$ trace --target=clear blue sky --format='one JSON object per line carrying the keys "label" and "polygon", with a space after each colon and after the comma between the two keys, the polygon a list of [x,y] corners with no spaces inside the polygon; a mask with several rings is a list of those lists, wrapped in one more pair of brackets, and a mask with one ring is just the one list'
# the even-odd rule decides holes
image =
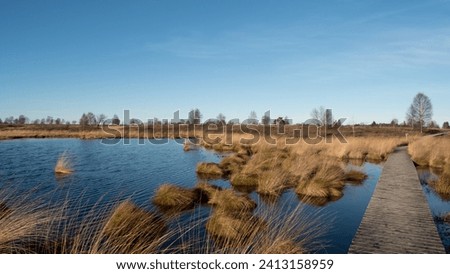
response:
{"label": "clear blue sky", "polygon": [[77,121],[83,112],[103,113],[110,117],[128,108],[133,116],[141,119],[158,118],[171,118],[174,111],[179,110],[183,118],[191,108],[199,107],[205,118],[214,118],[220,111],[230,118],[246,119],[252,109],[260,116],[267,110],[271,110],[273,116],[288,116],[298,123],[308,118],[312,108],[322,105],[333,109],[335,116],[346,117],[352,122],[390,121],[393,117],[403,121],[409,104],[416,93],[423,92],[430,97],[434,105],[434,119],[440,123],[450,119],[450,0],[422,0],[386,1],[382,0],[288,1],[241,0],[115,1],[42,1],[0,0],[0,118],[24,114],[32,119],[50,116]]}

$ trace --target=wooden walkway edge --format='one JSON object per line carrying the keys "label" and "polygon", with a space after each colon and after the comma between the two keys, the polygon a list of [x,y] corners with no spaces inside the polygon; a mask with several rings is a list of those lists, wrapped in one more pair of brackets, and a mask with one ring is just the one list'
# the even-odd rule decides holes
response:
{"label": "wooden walkway edge", "polygon": [[416,169],[407,152],[406,147],[401,147],[391,154],[384,166],[383,171],[359,228],[353,240],[349,250],[349,254],[446,254],[441,241],[429,207],[421,186]]}

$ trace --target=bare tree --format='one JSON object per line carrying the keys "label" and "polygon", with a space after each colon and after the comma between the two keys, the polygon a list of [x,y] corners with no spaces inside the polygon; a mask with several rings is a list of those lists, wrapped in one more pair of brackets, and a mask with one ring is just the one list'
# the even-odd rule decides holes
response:
{"label": "bare tree", "polygon": [[53,124],[54,121],[53,117],[49,116],[47,116],[46,121],[47,124]]}
{"label": "bare tree", "polygon": [[189,123],[192,124],[200,124],[202,116],[202,115],[199,109],[192,109],[189,113]]}
{"label": "bare tree", "polygon": [[316,120],[320,121],[322,125],[326,125],[327,120],[326,113],[326,109],[322,106],[318,107],[320,108],[314,108],[311,112],[311,118]]}
{"label": "bare tree", "polygon": [[270,114],[271,113],[267,112],[262,116],[261,121],[261,123],[264,125],[269,125],[271,123],[271,119]]}
{"label": "bare tree", "polygon": [[217,118],[218,121],[224,124],[226,123],[226,118],[224,114],[220,113],[219,113],[216,118]]}
{"label": "bare tree", "polygon": [[439,129],[439,126],[437,122],[436,121],[432,121],[428,124],[429,128],[432,128]]}
{"label": "bare tree", "polygon": [[18,119],[18,124],[19,124],[23,125],[28,123],[29,121],[29,120],[26,116],[22,115],[20,115]]}
{"label": "bare tree", "polygon": [[82,126],[87,126],[89,124],[87,116],[85,113],[83,113],[79,121],[79,124]]}
{"label": "bare tree", "polygon": [[120,125],[120,120],[119,118],[115,113],[112,119],[112,124],[115,125]]}
{"label": "bare tree", "polygon": [[450,125],[448,121],[446,122],[444,122],[442,128],[445,129],[449,129],[450,127]]}
{"label": "bare tree", "polygon": [[413,101],[407,112],[406,116],[406,120],[413,126],[420,126],[421,133],[423,131],[423,127],[428,125],[431,122],[433,114],[432,104],[429,97],[422,93],[418,93],[413,100]]}
{"label": "bare tree", "polygon": [[283,118],[284,117],[278,117],[275,121],[274,119],[274,124],[280,125],[284,125],[283,126],[287,123],[286,122]]}
{"label": "bare tree", "polygon": [[391,126],[393,126],[394,127],[399,125],[399,123],[398,119],[394,118],[391,122],[391,124],[390,122]]}
{"label": "bare tree", "polygon": [[0,120],[0,124],[3,124],[3,122],[1,118]]}
{"label": "bare tree", "polygon": [[139,126],[144,124],[140,119],[136,118],[131,118],[129,123],[130,125],[134,125]]}
{"label": "bare tree", "polygon": [[252,110],[249,115],[247,122],[249,124],[258,124],[257,113],[253,110]]}
{"label": "bare tree", "polygon": [[98,124],[102,124],[105,120],[106,122],[107,116],[104,114],[100,114],[99,116],[98,114],[97,120]]}
{"label": "bare tree", "polygon": [[62,119],[58,118],[56,119],[55,120],[55,124],[58,125],[62,124],[61,120]]}
{"label": "bare tree", "polygon": [[87,116],[89,124],[90,125],[97,125],[98,123],[97,118],[92,112],[88,112]]}
{"label": "bare tree", "polygon": [[83,113],[82,117],[80,119],[79,124],[83,126],[92,125],[97,125],[97,119],[95,115],[91,112],[87,113],[88,114]]}
{"label": "bare tree", "polygon": [[14,122],[14,118],[15,117],[11,116],[6,118],[5,119],[4,123],[7,124],[13,124]]}

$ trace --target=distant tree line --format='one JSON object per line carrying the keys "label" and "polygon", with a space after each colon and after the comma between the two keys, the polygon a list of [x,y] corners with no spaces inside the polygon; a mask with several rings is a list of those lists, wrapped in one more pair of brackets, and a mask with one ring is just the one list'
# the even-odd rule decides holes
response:
{"label": "distant tree line", "polygon": [[[27,124],[38,125],[68,125],[72,124],[74,125],[78,124],[83,125],[97,125],[106,121],[107,117],[104,113],[97,116],[90,112],[86,113],[88,114],[83,113],[83,114],[79,121],[74,120],[72,121],[67,121],[61,118],[54,118],[51,116],[47,116],[46,118],[31,120],[24,115],[20,115],[19,117],[15,118],[14,116],[10,116],[4,119],[0,119],[0,124],[15,125],[23,125]],[[111,120],[111,124],[115,124],[120,125],[120,120],[116,114]]]}
{"label": "distant tree line", "polygon": [[[401,124],[398,119],[394,119],[389,123],[378,123],[374,120],[370,126],[390,127],[411,127],[419,129],[423,132],[423,128],[439,128],[438,124],[432,120],[433,112],[432,104],[430,98],[422,93],[418,93],[414,98],[406,114],[406,120]],[[17,125],[33,124],[36,125],[45,125],[78,124],[82,126],[97,126],[101,124],[120,125],[121,121],[116,114],[110,119],[104,114],[96,115],[92,112],[82,113],[82,115],[79,120],[70,122],[60,118],[54,119],[51,115],[46,118],[38,119],[32,121],[23,114],[16,118],[12,116],[0,120],[0,124]],[[259,125],[257,124],[268,125],[288,125],[293,123],[287,116],[283,117],[280,116],[275,119],[271,119],[269,111],[262,115],[259,121],[256,111],[252,110],[246,120],[242,121],[242,124]],[[310,114],[311,119],[306,122],[316,124],[322,126],[331,126],[341,122],[333,119],[332,110],[321,106],[312,110]],[[189,111],[187,119],[179,119],[178,114],[177,118],[171,121],[172,124],[201,124],[203,116],[201,112],[198,108],[194,108]],[[212,123],[225,125],[226,124],[239,124],[239,119],[233,119],[227,122],[226,117],[223,113],[219,113],[215,119],[209,119],[204,122],[206,125]],[[161,120],[155,118],[148,121],[148,124],[156,125],[161,124],[168,124],[169,120]],[[132,125],[139,125],[144,124],[140,119],[132,118],[128,123]],[[446,129],[450,129],[449,121],[443,123],[442,128]]]}
{"label": "distant tree line", "polygon": [[16,118],[13,116],[8,117],[4,119],[5,120],[0,119],[0,124],[19,125],[31,124],[36,125],[42,125],[46,124],[51,125],[70,124],[70,122],[63,119],[59,118],[54,119],[53,117],[49,116],[47,118],[37,119],[31,121],[29,118],[24,115],[20,115],[20,116]]}

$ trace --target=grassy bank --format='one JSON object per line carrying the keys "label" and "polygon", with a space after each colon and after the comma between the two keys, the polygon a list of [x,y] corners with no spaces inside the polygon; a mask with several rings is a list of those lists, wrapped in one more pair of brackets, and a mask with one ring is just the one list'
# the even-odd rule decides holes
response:
{"label": "grassy bank", "polygon": [[408,151],[412,158],[415,163],[421,166],[428,166],[442,169],[448,164],[450,164],[450,136],[438,136],[436,137],[429,136],[418,139],[410,144]]}
{"label": "grassy bank", "polygon": [[[211,135],[211,140],[215,134],[224,135],[243,135],[256,132],[260,136],[275,136],[289,138],[297,136],[300,131],[300,137],[304,138],[316,134],[313,132],[308,132],[308,127],[300,125],[286,125],[282,129],[274,125],[270,126],[258,125],[250,125],[241,127],[240,125],[229,125],[216,127],[212,127],[208,130],[208,125],[159,125],[105,126],[103,130],[101,126],[59,125],[8,125],[0,124],[0,140],[27,138],[69,138],[92,139],[115,138],[146,138],[150,139],[159,138],[189,138],[204,137]],[[339,129],[343,136],[348,137],[402,137],[420,134],[408,127],[391,127],[353,126],[344,126]],[[229,147],[214,143],[209,142],[209,146],[217,150],[226,149]],[[325,136],[333,132],[326,132],[323,128],[318,131],[321,136]]]}
{"label": "grassy bank", "polygon": [[443,199],[450,200],[450,136],[444,136],[429,136],[418,139],[410,144],[408,151],[416,165],[430,167],[436,169],[440,175],[438,179],[432,180],[428,183]]}
{"label": "grassy bank", "polygon": [[159,125],[153,126],[90,126],[68,125],[0,125],[0,140],[31,138],[68,138],[91,139],[122,138],[143,138],[147,139],[174,138],[191,138],[200,137],[202,130],[197,126],[187,126],[183,127],[178,131],[174,131],[172,127]]}

